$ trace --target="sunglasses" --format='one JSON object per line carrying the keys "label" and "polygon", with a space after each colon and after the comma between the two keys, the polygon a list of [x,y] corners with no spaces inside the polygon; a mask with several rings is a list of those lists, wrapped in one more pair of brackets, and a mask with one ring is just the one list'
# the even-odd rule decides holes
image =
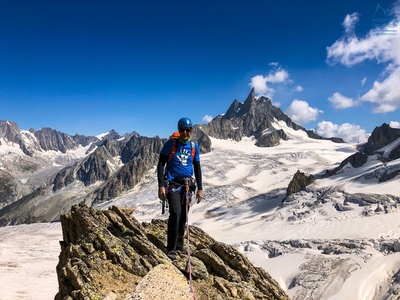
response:
{"label": "sunglasses", "polygon": [[180,132],[185,132],[190,133],[192,129],[188,129],[184,128],[183,129],[179,129]]}

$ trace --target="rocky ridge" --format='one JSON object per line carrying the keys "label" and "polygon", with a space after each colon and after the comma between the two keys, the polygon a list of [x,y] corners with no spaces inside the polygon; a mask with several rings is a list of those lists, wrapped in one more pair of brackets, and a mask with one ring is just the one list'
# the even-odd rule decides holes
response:
{"label": "rocky ridge", "polygon": [[[85,200],[88,205],[110,199],[134,187],[142,178],[145,173],[154,167],[158,159],[158,155],[165,140],[158,138],[150,138],[133,136],[128,142],[119,140],[106,140],[87,156],[71,165],[64,168],[54,175],[45,186],[41,187],[0,209],[0,226],[15,224],[39,222],[48,222],[59,220],[60,214],[68,211],[71,206]],[[121,157],[127,160],[124,164],[121,160]]]}
{"label": "rocky ridge", "polygon": [[[20,130],[16,123],[8,121],[0,121],[0,146],[4,149],[0,158],[0,179],[7,188],[0,190],[2,196],[0,202],[0,209],[5,206],[9,205],[26,196],[28,197],[32,193],[38,193],[35,190],[54,184],[56,190],[64,186],[59,180],[54,181],[54,177],[58,179],[69,172],[62,168],[69,168],[81,159],[87,156],[109,140],[118,141],[124,140],[121,136],[113,130],[100,138],[92,136],[87,137],[79,135],[71,136],[46,127],[36,131],[34,129],[26,130]],[[123,136],[126,138],[135,136],[139,137],[134,131],[132,134]],[[75,180],[76,176],[69,176],[68,184]]]}
{"label": "rocky ridge", "polygon": [[374,170],[366,174],[360,174],[360,176],[370,179],[377,178],[381,183],[395,178],[400,172],[399,168],[386,167],[386,163],[396,160],[400,158],[400,129],[391,128],[388,124],[383,124],[380,126],[376,127],[366,143],[360,146],[359,152],[354,153],[341,162],[337,167],[327,170],[321,174],[311,174],[307,175],[299,170],[294,175],[287,189],[286,196],[287,197],[297,192],[307,190],[307,186],[311,184],[316,180],[330,177],[338,174],[344,170],[349,164],[353,168],[360,168],[367,164],[369,160],[375,159],[382,162],[382,166],[380,169]]}
{"label": "rocky ridge", "polygon": [[[72,207],[71,211],[61,217],[63,237],[57,270],[59,291],[54,299],[130,299],[192,299],[193,295],[189,292],[187,254],[181,253],[176,261],[172,261],[165,255],[167,222],[162,220],[154,220],[150,223],[141,224],[131,216],[132,210],[115,207],[105,211],[96,210],[81,203]],[[198,227],[190,226],[191,272],[193,279],[193,290],[198,299],[290,299],[265,270],[253,266],[236,248],[216,241]],[[169,280],[171,275],[176,281]],[[156,292],[158,297],[152,298]]]}

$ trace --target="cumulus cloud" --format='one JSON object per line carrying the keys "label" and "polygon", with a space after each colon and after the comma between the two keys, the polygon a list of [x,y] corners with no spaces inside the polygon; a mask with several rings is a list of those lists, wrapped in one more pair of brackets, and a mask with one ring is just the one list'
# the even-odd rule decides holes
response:
{"label": "cumulus cloud", "polygon": [[400,122],[395,121],[391,121],[389,125],[390,127],[400,129]]}
{"label": "cumulus cloud", "polygon": [[397,1],[394,5],[392,21],[387,24],[382,24],[376,28],[371,29],[369,33],[363,38],[357,37],[353,32],[354,27],[359,18],[357,14],[347,15],[343,23],[346,34],[340,38],[327,48],[327,63],[332,64],[339,63],[349,67],[353,66],[366,60],[375,60],[386,65],[383,79],[375,80],[370,90],[360,97],[360,101],[367,102],[371,102],[373,113],[381,113],[392,112],[396,110],[400,107],[400,89],[397,88],[400,81],[400,32],[397,32],[397,27],[400,22],[400,1]]}
{"label": "cumulus cloud", "polygon": [[213,117],[210,115],[205,115],[202,119],[202,121],[208,123],[212,121]]}
{"label": "cumulus cloud", "polygon": [[323,113],[323,111],[316,108],[314,108],[310,107],[308,103],[306,101],[295,99],[291,104],[287,110],[286,112],[289,117],[295,122],[301,124],[305,124],[311,121],[313,121],[317,120],[319,116]]}
{"label": "cumulus cloud", "polygon": [[275,92],[276,91],[272,88],[268,87],[267,82],[267,78],[261,75],[257,75],[253,77],[252,76],[250,86],[254,88],[254,90],[255,94],[260,95],[264,95],[270,98],[272,98],[272,96]]}
{"label": "cumulus cloud", "polygon": [[303,87],[299,85],[296,87],[296,91],[300,92],[303,91]]}
{"label": "cumulus cloud", "polygon": [[249,85],[254,88],[255,94],[265,96],[269,98],[272,98],[276,90],[268,85],[270,83],[274,84],[275,83],[284,83],[288,81],[289,75],[287,71],[283,69],[280,68],[276,70],[271,72],[266,76],[261,75],[257,75],[251,78],[251,83],[250,81]]}
{"label": "cumulus cloud", "polygon": [[331,103],[335,109],[346,109],[351,107],[356,106],[356,102],[351,98],[346,97],[337,92],[335,92],[332,96],[328,98],[329,102],[331,102]]}
{"label": "cumulus cloud", "polygon": [[316,131],[317,134],[328,138],[333,137],[342,138],[345,142],[350,143],[363,143],[367,141],[369,136],[364,129],[363,129],[358,125],[346,123],[340,124],[342,125],[335,124],[331,122],[326,121],[322,121],[317,124]]}
{"label": "cumulus cloud", "polygon": [[376,59],[378,63],[390,61],[394,59],[398,59],[395,49],[393,49],[397,44],[398,37],[395,35],[374,34],[371,30],[364,39],[360,39],[356,36],[346,35],[340,38],[333,44],[327,48],[327,62],[331,64],[341,63],[342,64],[349,67],[369,59],[371,60]]}
{"label": "cumulus cloud", "polygon": [[359,15],[358,13],[354,13],[350,15],[347,15],[342,23],[346,33],[350,33],[354,32],[354,28],[359,19]]}
{"label": "cumulus cloud", "polygon": [[365,94],[361,98],[361,100],[371,102],[373,105],[372,111],[376,113],[381,113],[392,112],[396,110],[400,107],[400,91],[399,87],[400,77],[400,65],[396,70],[391,73],[386,79],[381,82],[375,81],[372,88]]}

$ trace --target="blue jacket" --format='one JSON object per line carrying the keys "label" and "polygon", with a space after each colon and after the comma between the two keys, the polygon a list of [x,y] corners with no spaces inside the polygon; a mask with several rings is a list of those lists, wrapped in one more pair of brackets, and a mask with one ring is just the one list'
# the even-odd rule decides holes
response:
{"label": "blue jacket", "polygon": [[[194,175],[193,162],[200,162],[200,151],[197,143],[189,141],[185,144],[178,139],[176,140],[169,139],[164,145],[161,151],[161,154],[169,156],[174,143],[176,143],[176,151],[173,157],[167,163],[166,172],[167,170],[167,180],[170,181],[193,177]],[[192,146],[196,147],[195,148],[195,157],[192,157]]]}

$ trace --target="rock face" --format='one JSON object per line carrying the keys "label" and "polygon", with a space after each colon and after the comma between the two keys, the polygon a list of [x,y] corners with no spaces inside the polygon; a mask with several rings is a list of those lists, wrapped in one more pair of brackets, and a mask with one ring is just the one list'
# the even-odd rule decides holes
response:
{"label": "rock face", "polygon": [[341,170],[348,164],[351,164],[353,168],[358,168],[365,164],[367,162],[368,158],[368,154],[363,153],[359,152],[356,152],[344,160],[343,160],[339,166],[335,168],[330,170],[326,170],[324,174],[323,173],[322,178],[326,178],[332,176],[336,174]]}
{"label": "rock face", "polygon": [[18,181],[14,178],[7,172],[0,170],[0,209],[4,206],[6,206],[12,203],[11,199],[16,198],[18,194],[18,189],[20,185]]}
{"label": "rock face", "polygon": [[53,150],[60,151],[65,154],[68,149],[73,149],[79,145],[85,146],[92,142],[98,139],[94,137],[86,137],[78,135],[72,136],[46,127],[34,132],[34,134],[37,139],[39,143],[41,148],[45,151]]}
{"label": "rock face", "polygon": [[[380,126],[375,128],[372,133],[364,147],[364,152],[370,155],[372,155],[375,151],[380,149],[391,143],[400,137],[400,129],[391,128],[389,125],[384,123]],[[393,160],[400,157],[400,142],[398,147],[392,150],[392,157],[389,158]]]}
{"label": "rock face", "polygon": [[298,192],[304,190],[306,186],[314,182],[316,178],[313,174],[308,176],[298,170],[294,175],[293,178],[289,184],[287,189],[286,192],[286,197],[290,196],[290,195]]}
{"label": "rock face", "polygon": [[[187,265],[188,257],[186,253],[181,253],[176,261],[172,261],[165,255],[167,221],[153,220],[151,224],[145,223],[141,224],[131,217],[131,210],[114,207],[106,211],[101,211],[90,208],[81,203],[72,207],[71,211],[61,217],[63,237],[57,270],[59,291],[54,299],[193,299],[188,280],[189,276]],[[190,226],[190,255],[193,290],[198,299],[290,299],[265,270],[255,267],[234,247],[215,241],[198,227]]]}

